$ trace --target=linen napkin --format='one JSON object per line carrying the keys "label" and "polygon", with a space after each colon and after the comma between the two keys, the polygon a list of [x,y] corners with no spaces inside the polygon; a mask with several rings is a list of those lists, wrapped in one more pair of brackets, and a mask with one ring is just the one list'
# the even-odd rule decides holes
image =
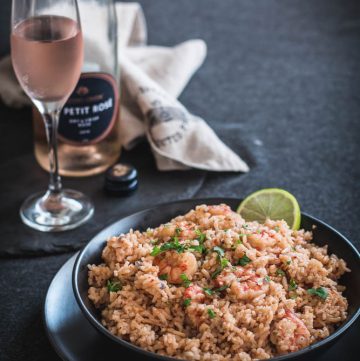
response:
{"label": "linen napkin", "polygon": [[[180,170],[194,168],[212,171],[233,171],[247,172],[249,168],[245,162],[219,139],[214,132],[203,119],[190,113],[177,99],[192,76],[202,64],[206,56],[206,45],[203,41],[198,39],[186,41],[172,48],[147,45],[147,31],[145,19],[141,6],[136,3],[117,3],[116,8],[119,31],[118,43],[121,74],[122,100],[120,119],[120,128],[122,143],[126,149],[132,149],[145,135],[149,142],[159,170]],[[17,107],[25,105],[30,103],[17,82],[12,70],[10,59],[8,57],[0,61],[0,96],[7,105]],[[88,40],[93,47],[95,43],[101,50],[101,43],[96,44],[96,38],[87,39],[85,33],[85,47]],[[82,7],[81,11],[92,11]]]}

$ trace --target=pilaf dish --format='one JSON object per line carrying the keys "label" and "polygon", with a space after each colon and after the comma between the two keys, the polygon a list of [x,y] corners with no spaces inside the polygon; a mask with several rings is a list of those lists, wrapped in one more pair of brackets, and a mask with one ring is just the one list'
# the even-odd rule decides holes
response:
{"label": "pilaf dish", "polygon": [[156,228],[142,232],[134,230],[108,240],[102,254],[103,264],[89,266],[88,280],[89,284],[88,297],[101,312],[102,323],[112,334],[151,352],[186,360],[223,360],[248,361],[268,358],[296,351],[329,336],[346,319],[348,303],[342,293],[345,288],[336,282],[348,270],[345,261],[333,254],[328,256],[327,247],[319,247],[312,243],[312,232],[303,230],[292,231],[284,221],[247,222],[225,204],[217,205],[200,205],[186,214]]}

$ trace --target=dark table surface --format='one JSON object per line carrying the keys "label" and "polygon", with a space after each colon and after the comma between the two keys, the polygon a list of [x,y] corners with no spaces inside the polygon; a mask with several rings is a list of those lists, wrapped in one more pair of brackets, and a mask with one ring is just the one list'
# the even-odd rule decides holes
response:
{"label": "dark table surface", "polygon": [[[351,240],[359,248],[360,222],[359,162],[360,146],[360,6],[359,1],[341,0],[267,0],[251,1],[229,0],[180,0],[176,1],[160,0],[147,1],[142,0],[149,28],[149,42],[169,46],[190,38],[203,38],[208,44],[208,59],[183,93],[181,100],[191,111],[204,117],[228,145],[242,154],[252,167],[251,172],[245,175],[203,174],[200,183],[193,184],[185,193],[188,197],[225,196],[242,197],[258,188],[275,186],[287,189],[297,196],[303,210],[331,224]],[[57,360],[56,356],[45,336],[41,318],[42,305],[48,285],[56,272],[73,253],[37,257],[0,258],[0,360]],[[13,110],[0,104],[0,169],[15,173],[17,165],[25,161],[33,162],[31,116],[29,109]],[[349,361],[357,358],[360,322],[336,345],[326,359]],[[7,34],[10,0],[0,4],[0,55],[8,51]],[[26,194],[32,192],[35,187],[47,187],[44,173],[38,184],[26,184]],[[138,171],[146,173],[146,166],[160,179],[166,175],[153,171],[154,164],[150,162]],[[9,222],[14,222],[14,235],[25,237],[26,231],[18,227],[10,216]],[[72,180],[74,187],[86,188],[88,179]],[[134,197],[133,209],[151,205]],[[126,155],[130,160],[148,149],[143,147]],[[23,188],[27,175],[22,174],[13,187]],[[11,199],[11,194],[0,191],[0,204]],[[142,184],[144,191],[151,191],[152,185],[144,178]],[[179,182],[176,173],[168,173],[169,182]],[[10,234],[3,235],[0,228],[0,240],[9,241]],[[98,206],[110,200],[97,198]],[[165,192],[159,199],[170,201]],[[2,182],[6,183],[6,174],[0,174]],[[115,219],[117,214],[110,214],[110,219]],[[3,211],[1,215],[3,222],[6,215]],[[91,228],[95,232],[100,225]],[[39,172],[34,163],[34,171]]]}

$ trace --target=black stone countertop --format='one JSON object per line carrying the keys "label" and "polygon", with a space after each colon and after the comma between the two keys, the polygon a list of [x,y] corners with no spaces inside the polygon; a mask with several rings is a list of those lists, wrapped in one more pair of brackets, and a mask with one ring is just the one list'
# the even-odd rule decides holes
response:
{"label": "black stone countertop", "polygon": [[[64,184],[89,191],[100,211],[81,232],[68,232],[68,236],[48,236],[29,230],[18,221],[17,211],[23,197],[36,190],[46,188],[47,175],[37,167],[32,155],[31,113],[29,109],[15,110],[0,105],[0,252],[0,356],[0,360],[55,360],[56,356],[48,342],[42,327],[41,315],[42,303],[48,286],[54,274],[73,253],[63,253],[83,234],[82,243],[97,231],[126,213],[158,203],[180,198],[222,196],[242,197],[255,190],[265,187],[279,187],[287,189],[297,197],[303,210],[327,222],[344,234],[359,248],[360,222],[360,165],[360,2],[353,0],[262,0],[254,1],[232,0],[180,0],[176,1],[160,0],[147,1],[142,0],[149,28],[149,43],[169,46],[191,38],[203,38],[208,44],[208,56],[205,63],[187,87],[180,99],[191,111],[204,117],[224,141],[249,162],[252,171],[245,175],[190,172],[179,176],[179,172],[161,173],[156,171],[147,147],[143,145],[123,156],[139,167],[141,187],[138,193],[122,203],[105,197],[101,192],[102,176],[75,180],[65,180]],[[333,347],[326,359],[349,361],[355,359],[360,322]],[[10,0],[0,4],[0,53],[7,50],[7,28]],[[43,256],[30,257],[34,243]],[[163,184],[169,185],[169,192],[159,192]],[[26,256],[15,255],[19,250],[19,241]],[[44,255],[55,251],[58,255]]]}

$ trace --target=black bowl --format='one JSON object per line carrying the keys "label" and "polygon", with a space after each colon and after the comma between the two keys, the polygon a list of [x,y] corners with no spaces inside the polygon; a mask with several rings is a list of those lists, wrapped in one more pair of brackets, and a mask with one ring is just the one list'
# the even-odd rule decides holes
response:
{"label": "black bowl", "polygon": [[[104,335],[114,342],[122,346],[139,352],[151,359],[166,360],[177,360],[171,357],[162,356],[145,350],[119,338],[113,335],[102,325],[99,311],[95,308],[87,297],[88,285],[87,275],[88,271],[87,264],[101,264],[101,254],[108,237],[128,232],[130,228],[144,230],[150,227],[155,227],[168,221],[178,215],[183,214],[200,204],[212,204],[227,203],[233,210],[237,207],[240,201],[233,198],[212,198],[208,199],[198,199],[186,200],[160,205],[128,216],[109,226],[94,237],[79,254],[75,262],[73,272],[73,288],[76,299],[83,313],[93,326]],[[346,321],[330,336],[308,347],[296,352],[272,358],[271,361],[290,360],[301,360],[313,358],[317,353],[328,347],[337,339],[348,330],[360,314],[360,255],[353,245],[341,234],[326,224],[306,214],[302,214],[301,227],[310,231],[315,224],[314,237],[314,242],[320,246],[328,244],[330,253],[334,253],[345,260],[352,272],[345,274],[341,279],[341,284],[346,286],[345,296],[349,303],[348,316]]]}

